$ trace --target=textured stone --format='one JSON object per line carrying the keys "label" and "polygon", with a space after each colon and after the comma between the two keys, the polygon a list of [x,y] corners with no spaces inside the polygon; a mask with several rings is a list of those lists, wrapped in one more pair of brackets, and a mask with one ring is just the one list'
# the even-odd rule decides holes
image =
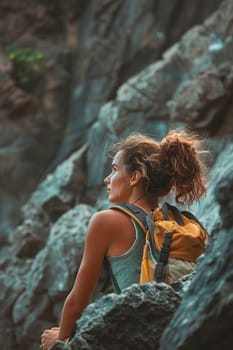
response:
{"label": "textured stone", "polygon": [[[209,178],[206,197],[199,204],[194,207],[194,212],[200,220],[211,236],[221,232],[223,224],[229,227],[232,220],[231,209],[232,193],[231,188],[233,168],[232,158],[233,144],[229,138],[226,138],[226,142],[222,142],[221,147],[219,144],[221,143],[219,139],[214,140],[215,144],[219,145],[220,149],[218,149],[218,155],[213,164],[209,173]],[[221,202],[221,210],[220,207],[219,202]],[[218,200],[215,199],[217,195]],[[214,218],[211,221],[210,218]]]}
{"label": "textured stone", "polygon": [[[61,311],[61,303],[70,290],[72,285],[83,254],[83,247],[87,225],[94,212],[94,208],[86,205],[78,205],[65,214],[53,225],[46,245],[36,256],[32,262],[26,277],[24,287],[14,304],[12,314],[14,322],[17,326],[17,338],[19,342],[25,339],[34,327],[35,322],[44,320],[44,323],[52,325],[57,324]],[[39,326],[43,328],[43,321]],[[55,309],[57,304],[59,311]]]}
{"label": "textured stone", "polygon": [[[90,146],[88,153],[88,182],[93,186],[100,186],[104,175],[107,171],[108,164],[105,160],[107,156],[107,147],[112,140],[122,138],[133,131],[145,133],[150,135],[159,140],[166,134],[168,127],[175,127],[181,123],[204,134],[213,135],[229,134],[233,131],[231,122],[232,108],[232,87],[233,81],[232,58],[232,28],[231,24],[232,2],[223,3],[213,15],[201,25],[196,26],[183,35],[180,41],[164,52],[162,59],[149,65],[143,70],[123,83],[117,91],[115,99],[102,106],[99,113],[98,118],[88,134],[88,142]],[[95,156],[97,151],[105,167],[96,177],[95,170],[98,160]],[[96,141],[103,138],[103,134],[107,135],[104,139],[104,144],[102,149],[102,143],[98,145]],[[226,18],[220,27],[218,23],[219,18]],[[225,34],[228,39],[221,42],[221,39]]]}
{"label": "textured stone", "polygon": [[[180,298],[173,289],[165,284],[150,283],[140,286],[135,284],[123,291],[120,295],[114,294],[110,294],[99,299],[95,303],[88,306],[77,324],[77,331],[73,339],[69,345],[71,350],[78,349],[91,349],[100,350],[109,349],[118,350],[119,346],[126,349],[143,349],[147,348],[153,350],[159,349],[159,341],[161,334],[168,323],[180,302]],[[56,345],[52,349],[58,349]]]}

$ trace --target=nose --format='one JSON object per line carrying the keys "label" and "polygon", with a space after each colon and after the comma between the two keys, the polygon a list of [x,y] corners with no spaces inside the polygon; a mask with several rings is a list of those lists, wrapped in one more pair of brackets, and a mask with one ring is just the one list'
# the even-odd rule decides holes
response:
{"label": "nose", "polygon": [[110,183],[110,178],[111,174],[109,174],[104,180],[104,182],[106,185]]}

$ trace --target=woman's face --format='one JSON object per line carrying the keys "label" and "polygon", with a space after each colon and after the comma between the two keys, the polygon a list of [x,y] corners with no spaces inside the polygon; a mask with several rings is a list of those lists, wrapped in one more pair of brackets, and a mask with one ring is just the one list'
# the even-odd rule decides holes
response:
{"label": "woman's face", "polygon": [[107,188],[108,198],[110,202],[118,203],[121,202],[123,203],[128,201],[130,197],[132,188],[130,184],[131,175],[126,171],[126,167],[124,163],[123,162],[123,152],[119,151],[115,156],[112,163],[112,171],[104,180],[105,185],[106,183]]}

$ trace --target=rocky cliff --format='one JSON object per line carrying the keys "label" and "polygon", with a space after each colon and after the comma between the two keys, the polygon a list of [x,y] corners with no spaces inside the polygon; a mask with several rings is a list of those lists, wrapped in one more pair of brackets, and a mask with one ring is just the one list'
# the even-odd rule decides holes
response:
{"label": "rocky cliff", "polygon": [[103,186],[103,179],[108,172],[109,162],[107,156],[108,145],[133,131],[141,131],[160,140],[170,127],[185,127],[194,130],[206,139],[206,147],[210,150],[208,162],[210,171],[209,185],[206,198],[192,209],[210,233],[210,240],[206,254],[200,259],[196,273],[170,287],[154,283],[144,286],[135,285],[127,289],[119,296],[112,293],[104,270],[91,305],[87,308],[79,322],[78,332],[68,347],[59,342],[53,349],[117,349],[121,346],[127,349],[229,349],[231,344],[232,290],[231,236],[232,232],[232,174],[233,126],[232,122],[233,68],[233,1],[141,1],[64,1],[46,3],[31,0],[24,3],[2,1],[0,5],[2,15],[0,23],[1,39],[0,87],[1,91],[0,106],[1,125],[0,180],[1,223],[0,241],[1,291],[0,345],[8,350],[38,349],[41,330],[58,323],[64,299],[72,284],[80,262],[87,223],[94,212],[108,205]]}

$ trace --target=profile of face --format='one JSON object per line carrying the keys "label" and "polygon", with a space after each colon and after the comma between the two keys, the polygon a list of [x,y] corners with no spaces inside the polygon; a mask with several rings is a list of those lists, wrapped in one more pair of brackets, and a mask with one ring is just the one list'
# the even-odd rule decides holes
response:
{"label": "profile of face", "polygon": [[131,180],[132,177],[130,173],[128,173],[126,167],[124,163],[123,151],[119,151],[115,156],[113,159],[112,166],[112,170],[110,174],[104,179],[104,182],[107,187],[108,201],[115,203],[119,202],[118,203],[122,202],[123,203],[128,201],[130,197],[132,191]]}

